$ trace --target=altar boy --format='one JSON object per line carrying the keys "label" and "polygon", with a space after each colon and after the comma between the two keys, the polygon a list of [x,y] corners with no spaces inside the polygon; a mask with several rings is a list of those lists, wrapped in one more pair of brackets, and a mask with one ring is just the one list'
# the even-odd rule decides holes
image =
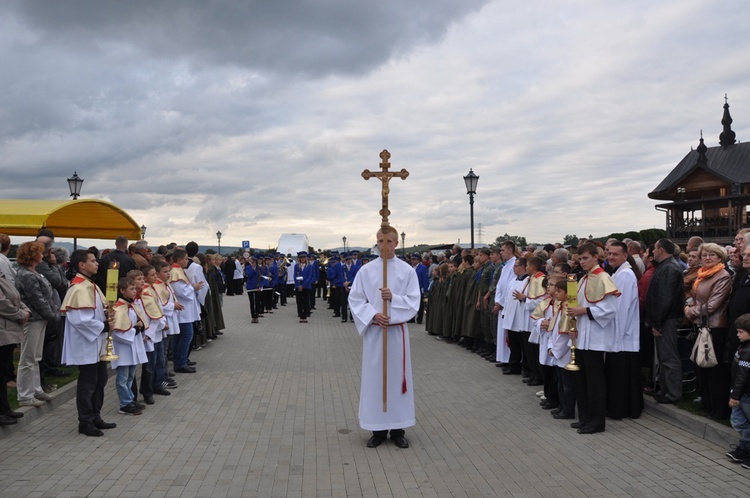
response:
{"label": "altar boy", "polygon": [[121,296],[115,304],[115,313],[113,335],[114,352],[119,358],[111,362],[112,368],[116,370],[116,388],[120,404],[119,414],[128,415],[139,415],[143,412],[136,406],[134,396],[131,389],[137,366],[147,362],[147,358],[143,338],[143,333],[148,324],[148,320],[143,312],[132,305],[136,295],[135,281],[129,277],[119,279],[118,286],[118,291]]}

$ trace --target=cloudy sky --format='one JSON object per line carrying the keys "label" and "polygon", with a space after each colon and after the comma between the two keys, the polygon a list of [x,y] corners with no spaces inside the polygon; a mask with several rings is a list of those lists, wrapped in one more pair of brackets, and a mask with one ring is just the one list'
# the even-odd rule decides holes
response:
{"label": "cloudy sky", "polygon": [[67,198],[66,178],[76,171],[84,178],[83,197],[106,199],[128,210],[138,223],[147,225],[151,244],[194,241],[215,244],[215,231],[223,231],[222,245],[275,246],[281,232],[304,232],[315,247],[340,247],[342,235],[354,246],[371,245],[379,222],[380,184],[360,177],[362,170],[378,168],[380,150],[389,149],[393,169],[409,169],[409,179],[391,181],[391,223],[413,243],[469,242],[469,202],[462,178],[471,169],[480,176],[475,203],[475,223],[482,225],[484,243],[506,232],[539,242],[560,241],[565,234],[602,236],[617,231],[665,226],[665,221],[647,195],[697,142],[702,128],[708,146],[717,146],[725,92],[728,96],[738,140],[750,140],[750,6],[745,0],[605,1],[410,0],[158,1],[5,1],[0,4],[0,198]]}

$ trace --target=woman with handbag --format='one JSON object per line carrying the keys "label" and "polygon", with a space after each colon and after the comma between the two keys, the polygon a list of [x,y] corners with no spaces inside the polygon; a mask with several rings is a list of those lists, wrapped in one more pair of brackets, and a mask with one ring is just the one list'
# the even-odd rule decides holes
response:
{"label": "woman with handbag", "polygon": [[722,419],[729,417],[729,408],[727,402],[729,391],[729,368],[726,362],[724,352],[728,329],[727,309],[732,286],[731,276],[725,267],[726,253],[722,247],[714,243],[704,243],[698,248],[702,264],[693,286],[693,301],[685,306],[685,315],[695,327],[708,326],[715,355],[719,362],[716,366],[705,368],[696,365],[696,376],[699,384],[704,413],[713,418]]}

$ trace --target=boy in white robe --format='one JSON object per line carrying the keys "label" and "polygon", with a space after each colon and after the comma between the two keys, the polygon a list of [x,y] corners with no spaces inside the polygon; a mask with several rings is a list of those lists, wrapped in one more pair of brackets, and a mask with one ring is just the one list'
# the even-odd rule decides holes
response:
{"label": "boy in white robe", "polygon": [[124,277],[118,281],[118,291],[122,297],[115,303],[115,321],[113,329],[113,338],[114,352],[119,358],[111,362],[111,367],[116,370],[116,388],[120,404],[119,414],[128,415],[141,415],[141,409],[136,405],[133,393],[131,388],[138,364],[148,362],[142,336],[144,330],[148,323],[147,318],[132,303],[136,296],[135,284],[132,278]]}
{"label": "boy in white robe", "polygon": [[77,383],[76,400],[79,424],[79,433],[98,438],[103,435],[102,429],[110,429],[116,427],[115,423],[104,422],[101,417],[101,411],[107,379],[107,369],[106,362],[100,360],[108,332],[114,324],[113,319],[107,315],[105,309],[106,297],[91,279],[97,275],[98,263],[93,252],[84,250],[77,250],[71,254],[70,265],[78,272],[73,280],[62,304],[61,311],[66,314],[65,331],[63,338],[62,364],[79,366],[79,375]]}
{"label": "boy in white robe", "polygon": [[[358,331],[363,339],[363,355],[359,412],[359,422],[362,429],[374,431],[367,443],[367,447],[378,447],[386,438],[389,430],[393,441],[400,449],[410,446],[404,434],[404,428],[416,425],[408,327],[406,323],[418,313],[421,295],[417,276],[412,267],[394,256],[399,236],[395,229],[388,227],[377,232],[377,243],[381,257],[362,267],[354,280],[348,299],[349,307]],[[383,411],[383,359],[382,338],[383,328],[387,328],[387,411]],[[383,285],[383,264],[387,264],[387,287]],[[383,313],[383,300],[387,301],[387,311]]]}
{"label": "boy in white robe", "polygon": [[157,292],[159,299],[167,324],[163,332],[164,334],[163,360],[161,365],[157,367],[157,371],[161,366],[161,373],[157,373],[157,377],[164,380],[159,386],[166,389],[174,389],[178,387],[177,382],[169,374],[168,351],[171,347],[172,351],[176,345],[180,330],[176,310],[182,309],[182,305],[177,301],[174,292],[168,283],[170,278],[170,264],[165,261],[159,261],[154,264],[157,274],[157,280],[154,287]]}
{"label": "boy in white robe", "polygon": [[577,319],[577,363],[580,369],[577,375],[576,392],[580,422],[571,424],[573,428],[577,428],[579,434],[592,434],[605,431],[606,412],[605,352],[610,351],[615,344],[617,299],[620,293],[609,275],[598,264],[598,249],[593,243],[587,243],[578,248],[579,264],[587,273],[579,282],[578,295],[578,306],[569,308],[567,313]]}

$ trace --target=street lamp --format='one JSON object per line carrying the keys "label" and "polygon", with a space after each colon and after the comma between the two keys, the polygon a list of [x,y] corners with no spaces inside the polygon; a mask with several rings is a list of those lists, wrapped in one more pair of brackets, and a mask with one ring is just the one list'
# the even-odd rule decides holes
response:
{"label": "street lamp", "polygon": [[84,180],[77,175],[76,171],[73,176],[67,179],[68,184],[70,192],[70,196],[75,200],[80,196],[81,187]]}
{"label": "street lamp", "polygon": [[474,215],[473,211],[474,197],[475,194],[479,176],[475,175],[471,168],[469,174],[463,177],[468,195],[470,196],[470,210],[471,232],[471,248],[474,249]]}
{"label": "street lamp", "polygon": [[405,239],[406,235],[405,232],[402,231],[400,235],[401,235],[402,243],[402,254],[405,259],[406,259],[405,246]]}
{"label": "street lamp", "polygon": [[141,233],[141,240],[145,239],[145,236],[147,228],[145,225],[141,225],[140,227]]}
{"label": "street lamp", "polygon": [[344,248],[344,252],[346,252],[346,243],[347,239],[346,236],[343,236],[342,239]]}
{"label": "street lamp", "polygon": [[220,243],[222,234],[219,230],[218,232],[217,230],[216,235],[218,243],[218,252],[219,256],[221,254],[220,249],[221,248]]}
{"label": "street lamp", "polygon": [[[77,175],[77,172],[74,171],[74,175],[67,179],[68,184],[70,192],[70,196],[75,200],[80,196],[81,187],[84,180]],[[73,242],[74,247],[73,248],[74,251],[77,250],[77,239],[78,238],[74,237]]]}

